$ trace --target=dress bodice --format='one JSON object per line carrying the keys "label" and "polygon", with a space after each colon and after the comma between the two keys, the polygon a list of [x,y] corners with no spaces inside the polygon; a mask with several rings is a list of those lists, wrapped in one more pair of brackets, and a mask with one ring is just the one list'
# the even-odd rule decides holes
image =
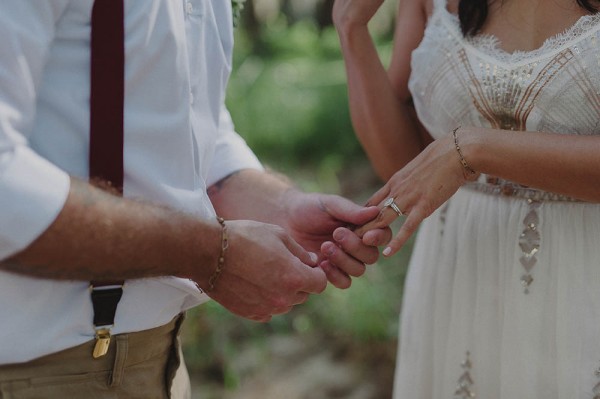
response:
{"label": "dress bodice", "polygon": [[509,53],[501,49],[496,37],[489,35],[478,35],[468,39],[462,35],[458,18],[446,9],[446,0],[435,0],[435,8],[426,28],[423,40],[412,54],[412,72],[409,85],[419,118],[434,138],[439,138],[458,126],[477,126],[524,131],[541,131],[587,135],[600,134],[600,14],[581,17],[573,26],[561,34],[551,37],[538,49],[531,51],[520,51]]}

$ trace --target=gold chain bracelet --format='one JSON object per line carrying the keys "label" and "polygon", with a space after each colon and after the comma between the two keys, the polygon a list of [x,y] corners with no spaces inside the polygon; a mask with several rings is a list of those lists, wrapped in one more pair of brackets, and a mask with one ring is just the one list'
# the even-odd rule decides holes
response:
{"label": "gold chain bracelet", "polygon": [[457,136],[457,132],[461,127],[462,126],[457,126],[452,132],[453,137],[455,146],[455,148],[459,156],[459,159],[463,167],[468,173],[472,175],[476,174],[476,171],[471,168],[464,157],[461,150],[459,145]]}
{"label": "gold chain bracelet", "polygon": [[228,241],[227,226],[224,219],[220,217],[217,217],[217,220],[222,227],[221,232],[221,249],[216,269],[213,274],[209,279],[209,286],[207,292],[214,290],[216,282],[223,270],[225,261],[225,254],[228,247]]}

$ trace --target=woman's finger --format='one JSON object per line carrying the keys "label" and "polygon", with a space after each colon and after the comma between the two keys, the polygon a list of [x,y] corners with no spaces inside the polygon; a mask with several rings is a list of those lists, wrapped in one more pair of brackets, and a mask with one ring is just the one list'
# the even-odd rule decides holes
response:
{"label": "woman's finger", "polygon": [[365,206],[369,207],[367,206],[377,205],[381,203],[389,196],[391,188],[386,184],[376,192],[370,198],[365,205]]}
{"label": "woman's finger", "polygon": [[383,256],[389,257],[398,252],[416,230],[426,216],[425,212],[420,208],[413,208],[400,228],[398,232],[383,251]]}
{"label": "woman's finger", "polygon": [[[362,238],[366,232],[375,229],[379,229],[384,228],[390,225],[399,215],[396,211],[389,206],[383,206],[383,201],[379,205],[381,209],[379,213],[376,218],[362,226],[358,227],[355,232],[358,236]],[[398,204],[399,209],[403,209],[399,206]]]}

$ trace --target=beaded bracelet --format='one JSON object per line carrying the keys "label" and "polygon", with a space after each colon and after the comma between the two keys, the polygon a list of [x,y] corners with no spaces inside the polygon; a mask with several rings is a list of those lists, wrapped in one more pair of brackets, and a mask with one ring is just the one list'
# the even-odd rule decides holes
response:
{"label": "beaded bracelet", "polygon": [[225,253],[228,248],[228,240],[227,227],[223,218],[217,216],[217,220],[222,227],[221,234],[221,249],[216,269],[213,274],[209,279],[209,286],[207,292],[214,290],[216,282],[218,278],[223,270],[225,261]]}
{"label": "beaded bracelet", "polygon": [[470,174],[476,174],[475,170],[472,169],[467,162],[463,155],[459,145],[457,136],[457,132],[461,127],[462,126],[457,126],[452,132],[453,137],[456,150],[459,156],[459,159],[464,169]]}

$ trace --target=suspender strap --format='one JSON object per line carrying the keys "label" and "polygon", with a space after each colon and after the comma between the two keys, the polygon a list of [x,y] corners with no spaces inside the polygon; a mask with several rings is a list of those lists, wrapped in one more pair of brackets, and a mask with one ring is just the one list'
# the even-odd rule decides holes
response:
{"label": "suspender strap", "polygon": [[124,48],[124,7],[123,0],[95,0],[92,13],[91,44],[91,87],[90,110],[90,177],[108,183],[122,193],[123,181],[123,154],[124,70],[125,61]]}
{"label": "suspender strap", "polygon": [[[125,60],[124,37],[124,0],[95,0],[92,11],[91,24],[91,57],[90,138],[89,171],[90,180],[116,189],[122,194],[124,177],[123,166],[123,151],[124,141],[123,126],[124,104],[124,74]],[[94,359],[103,356],[107,353],[110,342],[110,328],[113,326],[117,307],[123,292],[123,281],[91,281],[91,297],[94,313],[94,324],[96,331],[96,343],[93,354]]]}
{"label": "suspender strap", "polygon": [[120,301],[123,291],[122,286],[120,285],[116,287],[112,288],[95,289],[99,287],[95,285],[91,292],[91,297],[94,310],[94,318],[93,322],[95,326],[110,326],[114,324],[114,319],[118,303]]}

